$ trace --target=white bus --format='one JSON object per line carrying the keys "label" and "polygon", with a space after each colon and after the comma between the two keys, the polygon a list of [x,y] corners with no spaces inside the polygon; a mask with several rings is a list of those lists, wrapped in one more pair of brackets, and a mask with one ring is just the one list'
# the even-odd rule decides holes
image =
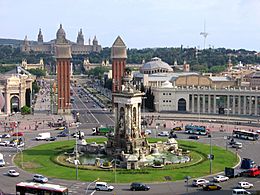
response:
{"label": "white bus", "polygon": [[252,140],[254,141],[259,139],[259,134],[254,132],[243,130],[233,130],[233,137],[243,139]]}
{"label": "white bus", "polygon": [[30,194],[43,195],[68,195],[68,188],[66,187],[54,184],[45,184],[30,182],[21,182],[17,184],[16,185],[16,195],[26,195]]}

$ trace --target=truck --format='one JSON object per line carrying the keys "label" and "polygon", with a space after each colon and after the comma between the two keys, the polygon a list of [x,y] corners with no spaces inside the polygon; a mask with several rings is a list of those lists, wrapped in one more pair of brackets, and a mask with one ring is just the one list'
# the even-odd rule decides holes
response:
{"label": "truck", "polygon": [[5,166],[5,162],[3,156],[2,152],[1,154],[0,152],[0,164],[1,168],[3,166]]}
{"label": "truck", "polygon": [[112,126],[108,126],[106,127],[97,127],[92,129],[92,135],[103,135],[112,134],[114,131],[114,127]]}
{"label": "truck", "polygon": [[49,139],[51,136],[50,132],[47,132],[43,133],[39,133],[37,137],[35,138],[37,141]]}
{"label": "truck", "polygon": [[233,178],[242,176],[246,175],[246,174],[248,170],[240,169],[233,168],[227,167],[225,167],[225,176],[230,177],[228,178]]}

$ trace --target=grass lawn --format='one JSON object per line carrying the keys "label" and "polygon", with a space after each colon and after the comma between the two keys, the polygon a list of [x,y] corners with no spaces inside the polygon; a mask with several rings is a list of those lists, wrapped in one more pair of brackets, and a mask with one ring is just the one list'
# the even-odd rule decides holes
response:
{"label": "grass lawn", "polygon": [[[162,169],[145,168],[140,170],[128,170],[116,169],[116,181],[120,183],[129,183],[134,181],[151,182],[164,182],[166,176],[171,176],[172,181],[181,180],[186,176],[197,177],[209,174],[209,160],[206,159],[210,149],[209,145],[202,144],[197,142],[185,141],[179,140],[178,142],[181,148],[184,148],[191,151],[191,155],[193,160],[191,163],[170,166],[166,166]],[[54,178],[61,178],[70,180],[74,180],[76,176],[76,172],[75,168],[61,166],[53,162],[53,159],[59,154],[72,148],[76,141],[70,140],[72,141],[66,141],[56,142],[40,145],[23,151],[23,168],[28,172],[42,174]],[[238,161],[235,154],[220,147],[213,146],[213,153],[215,157],[213,161],[213,172],[219,172],[224,170],[224,167],[230,167],[235,165]],[[100,177],[100,180],[115,183],[115,172],[112,170],[108,171],[102,170],[87,170],[79,169],[79,179],[83,181],[92,181]],[[94,142],[101,143],[107,140],[104,138],[95,138],[93,139],[87,139],[88,142]],[[14,160],[17,165],[21,168],[21,154],[17,154]],[[158,139],[153,138],[148,140],[152,142],[165,139],[162,138]],[[202,158],[204,160],[192,166],[193,162],[198,162]],[[180,166],[187,166],[184,168],[180,168]]]}

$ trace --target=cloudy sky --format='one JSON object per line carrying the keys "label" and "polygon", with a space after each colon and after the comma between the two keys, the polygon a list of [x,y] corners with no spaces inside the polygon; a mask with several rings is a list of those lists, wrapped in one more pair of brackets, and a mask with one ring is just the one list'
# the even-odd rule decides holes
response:
{"label": "cloudy sky", "polygon": [[206,24],[206,32],[209,33],[206,43],[206,46],[233,48],[237,49],[241,48],[260,51],[260,0],[0,0],[0,38],[10,38],[23,39],[26,34],[30,40],[36,40],[39,28],[41,28],[44,36],[44,41],[48,41],[54,38],[61,22],[69,40],[75,41],[79,29],[82,27],[86,43],[88,38],[97,35],[99,42],[102,46],[111,46],[117,35],[121,36],[129,48],[164,47],[178,47],[182,45],[185,47],[198,47],[203,48],[203,38],[200,34],[204,29],[204,20]]}

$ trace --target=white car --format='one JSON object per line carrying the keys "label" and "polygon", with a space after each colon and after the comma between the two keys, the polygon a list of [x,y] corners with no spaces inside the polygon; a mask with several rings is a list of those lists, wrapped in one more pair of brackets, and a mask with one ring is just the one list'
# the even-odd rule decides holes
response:
{"label": "white car", "polygon": [[148,129],[146,130],[145,131],[145,135],[149,135],[153,132],[152,131]]}
{"label": "white car", "polygon": [[112,191],[114,188],[114,186],[109,185],[105,182],[96,182],[95,186],[95,190],[100,191]]}
{"label": "white car", "polygon": [[12,169],[8,171],[8,175],[14,177],[18,177],[19,175],[19,173],[15,170]]}
{"label": "white car", "polygon": [[240,187],[246,189],[252,188],[253,186],[253,184],[252,183],[241,181],[243,182],[239,182],[238,185]]}
{"label": "white car", "polygon": [[8,146],[10,143],[10,141],[6,140],[7,141],[0,142],[0,146]]}
{"label": "white car", "polygon": [[169,132],[167,131],[163,131],[159,133],[158,132],[158,136],[163,136],[168,137],[169,136]]}
{"label": "white car", "polygon": [[205,185],[205,184],[209,183],[209,181],[205,179],[200,179],[202,178],[194,180],[193,179],[192,185],[196,187]]}
{"label": "white car", "polygon": [[230,178],[222,175],[218,175],[214,177],[213,176],[213,181],[216,182],[223,182],[228,180]]}

